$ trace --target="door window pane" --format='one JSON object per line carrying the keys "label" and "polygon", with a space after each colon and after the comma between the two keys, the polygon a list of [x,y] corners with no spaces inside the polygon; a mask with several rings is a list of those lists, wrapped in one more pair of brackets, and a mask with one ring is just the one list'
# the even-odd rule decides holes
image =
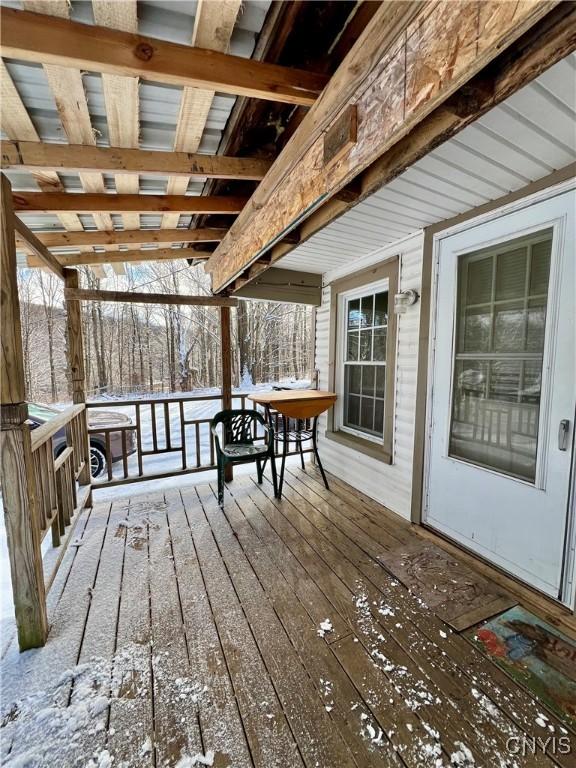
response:
{"label": "door window pane", "polygon": [[547,230],[533,236],[460,257],[458,268],[457,337],[449,454],[453,456],[510,475],[534,482],[536,473],[539,416],[552,231]]}

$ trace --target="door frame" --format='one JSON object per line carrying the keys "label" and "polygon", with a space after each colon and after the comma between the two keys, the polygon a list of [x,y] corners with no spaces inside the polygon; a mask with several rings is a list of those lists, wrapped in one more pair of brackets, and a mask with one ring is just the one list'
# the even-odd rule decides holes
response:
{"label": "door frame", "polygon": [[[491,561],[468,549],[464,545],[437,531],[425,523],[424,514],[428,491],[431,441],[433,379],[435,355],[437,293],[438,287],[438,261],[442,240],[454,235],[488,223],[576,189],[576,180],[572,175],[569,179],[553,186],[547,186],[533,193],[514,200],[506,204],[498,205],[483,213],[469,215],[451,225],[447,222],[434,228],[430,235],[429,309],[426,354],[423,361],[426,367],[424,403],[425,417],[420,438],[423,444],[421,489],[417,514],[417,520],[413,521],[446,538],[459,547],[464,549],[473,556],[483,560],[493,567],[503,571],[508,577],[521,581],[512,574],[508,573]],[[572,466],[569,487],[567,517],[561,588],[564,599],[555,602],[570,608],[576,614],[576,471],[575,428],[572,432]],[[530,585],[524,585],[542,594],[537,588]],[[419,341],[423,344],[422,333]],[[547,596],[551,601],[555,599]]]}

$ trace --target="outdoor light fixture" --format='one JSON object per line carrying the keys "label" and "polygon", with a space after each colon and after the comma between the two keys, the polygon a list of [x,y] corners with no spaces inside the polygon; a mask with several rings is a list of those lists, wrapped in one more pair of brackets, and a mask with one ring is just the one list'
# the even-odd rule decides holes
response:
{"label": "outdoor light fixture", "polygon": [[409,307],[414,305],[418,301],[419,297],[418,292],[412,289],[408,289],[394,295],[394,310],[395,314],[402,314],[406,312]]}

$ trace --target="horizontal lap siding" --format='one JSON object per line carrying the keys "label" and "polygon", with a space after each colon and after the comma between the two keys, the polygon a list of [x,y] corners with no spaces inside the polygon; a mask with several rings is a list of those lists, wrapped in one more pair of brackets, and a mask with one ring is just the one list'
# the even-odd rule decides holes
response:
{"label": "horizontal lap siding", "polygon": [[[326,416],[322,418],[319,427],[319,447],[321,458],[326,469],[403,517],[410,519],[415,406],[420,306],[419,302],[403,315],[398,315],[394,427],[394,448],[393,463],[388,465],[373,459],[357,451],[325,438]],[[421,292],[422,254],[422,235],[418,234],[395,245],[389,246],[368,258],[356,261],[350,273],[400,254],[400,272],[399,281],[401,291],[411,288]],[[317,309],[316,332],[316,366],[320,372],[319,384],[322,389],[329,389],[329,362],[330,292],[329,281],[345,276],[339,269],[338,273],[326,273],[321,307]]]}

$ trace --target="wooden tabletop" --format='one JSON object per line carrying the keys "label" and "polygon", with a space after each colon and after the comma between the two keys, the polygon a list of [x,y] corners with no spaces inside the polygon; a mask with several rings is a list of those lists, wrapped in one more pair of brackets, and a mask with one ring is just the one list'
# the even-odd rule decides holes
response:
{"label": "wooden tabletop", "polygon": [[316,416],[329,409],[337,399],[336,393],[322,390],[275,390],[264,392],[256,392],[248,396],[249,400],[259,404],[273,407],[285,416],[304,419]]}

